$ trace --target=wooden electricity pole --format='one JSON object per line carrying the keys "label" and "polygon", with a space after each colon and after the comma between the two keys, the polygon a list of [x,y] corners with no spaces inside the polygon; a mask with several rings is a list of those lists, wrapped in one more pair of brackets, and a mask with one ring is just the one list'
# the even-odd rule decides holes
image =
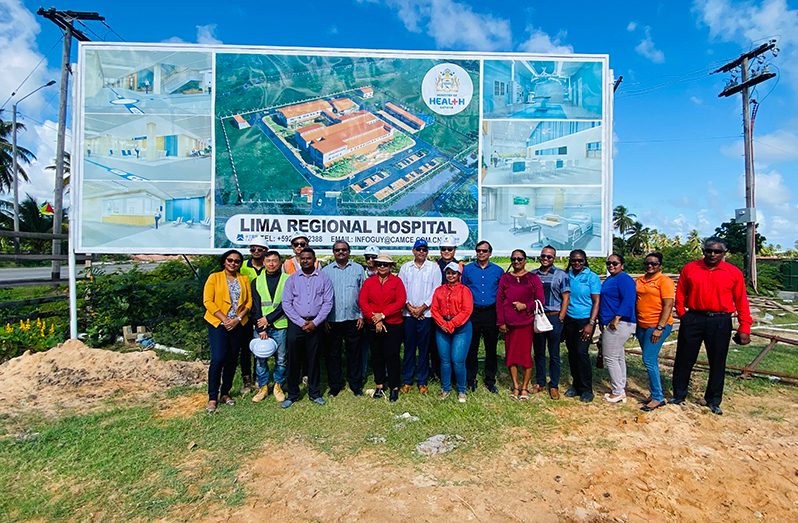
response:
{"label": "wooden electricity pole", "polygon": [[737,209],[735,215],[735,222],[746,222],[746,254],[745,271],[749,282],[756,293],[757,289],[756,242],[755,176],[753,154],[753,133],[750,107],[751,103],[749,89],[754,86],[775,76],[775,73],[769,72],[766,67],[760,70],[750,71],[750,60],[776,47],[776,40],[771,40],[751,51],[747,52],[713,72],[714,73],[734,71],[739,68],[741,72],[741,80],[738,84],[734,78],[718,96],[727,97],[742,92],[742,100],[744,135],[745,185],[746,207],[742,209]]}
{"label": "wooden electricity pole", "polygon": [[[68,85],[70,70],[71,43],[73,38],[83,42],[90,40],[84,33],[73,26],[74,20],[93,20],[102,21],[106,19],[95,12],[60,11],[53,8],[48,9],[40,8],[36,13],[51,21],[64,31],[64,38],[61,79],[56,158],[56,167],[54,197],[53,234],[61,234],[63,211],[64,156],[66,125],[66,118],[68,102]],[[55,257],[61,256],[61,240],[53,238],[52,251],[53,256],[51,276],[52,280],[60,280],[61,261]]]}

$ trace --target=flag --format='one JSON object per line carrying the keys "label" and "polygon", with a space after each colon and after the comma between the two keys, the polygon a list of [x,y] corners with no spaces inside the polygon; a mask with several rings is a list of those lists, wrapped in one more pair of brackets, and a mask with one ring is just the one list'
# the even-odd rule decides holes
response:
{"label": "flag", "polygon": [[54,215],[54,210],[52,206],[49,202],[44,202],[44,203],[40,208],[39,210],[41,215],[45,215],[50,216]]}

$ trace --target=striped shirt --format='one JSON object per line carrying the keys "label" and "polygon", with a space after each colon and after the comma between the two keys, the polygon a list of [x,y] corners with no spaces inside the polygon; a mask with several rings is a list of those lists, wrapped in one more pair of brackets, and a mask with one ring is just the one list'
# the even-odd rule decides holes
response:
{"label": "striped shirt", "polygon": [[363,317],[358,302],[358,298],[365,277],[363,268],[350,260],[343,268],[336,261],[324,267],[321,271],[327,275],[332,282],[334,294],[333,309],[328,317],[329,321],[338,322],[356,320]]}

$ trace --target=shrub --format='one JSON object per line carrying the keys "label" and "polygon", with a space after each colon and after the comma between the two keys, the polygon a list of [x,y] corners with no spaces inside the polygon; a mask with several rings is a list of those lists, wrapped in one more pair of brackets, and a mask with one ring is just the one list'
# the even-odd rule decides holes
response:
{"label": "shrub", "polygon": [[44,320],[37,318],[34,323],[29,319],[13,323],[6,323],[5,327],[0,330],[0,363],[17,356],[28,350],[35,351],[42,351],[64,341],[63,329],[56,326],[56,322]]}

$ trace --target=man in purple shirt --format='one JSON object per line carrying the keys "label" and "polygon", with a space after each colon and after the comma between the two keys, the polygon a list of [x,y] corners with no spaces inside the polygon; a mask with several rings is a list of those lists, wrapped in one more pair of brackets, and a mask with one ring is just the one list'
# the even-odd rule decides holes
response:
{"label": "man in purple shirt", "polygon": [[300,270],[289,277],[285,284],[282,301],[283,310],[289,321],[286,339],[287,365],[287,399],[281,404],[282,408],[288,408],[299,399],[299,387],[303,362],[308,375],[308,396],[315,404],[324,405],[325,401],[321,395],[319,355],[319,342],[323,332],[322,326],[333,306],[333,287],[330,278],[316,267],[316,258],[314,249],[307,247],[298,254]]}

